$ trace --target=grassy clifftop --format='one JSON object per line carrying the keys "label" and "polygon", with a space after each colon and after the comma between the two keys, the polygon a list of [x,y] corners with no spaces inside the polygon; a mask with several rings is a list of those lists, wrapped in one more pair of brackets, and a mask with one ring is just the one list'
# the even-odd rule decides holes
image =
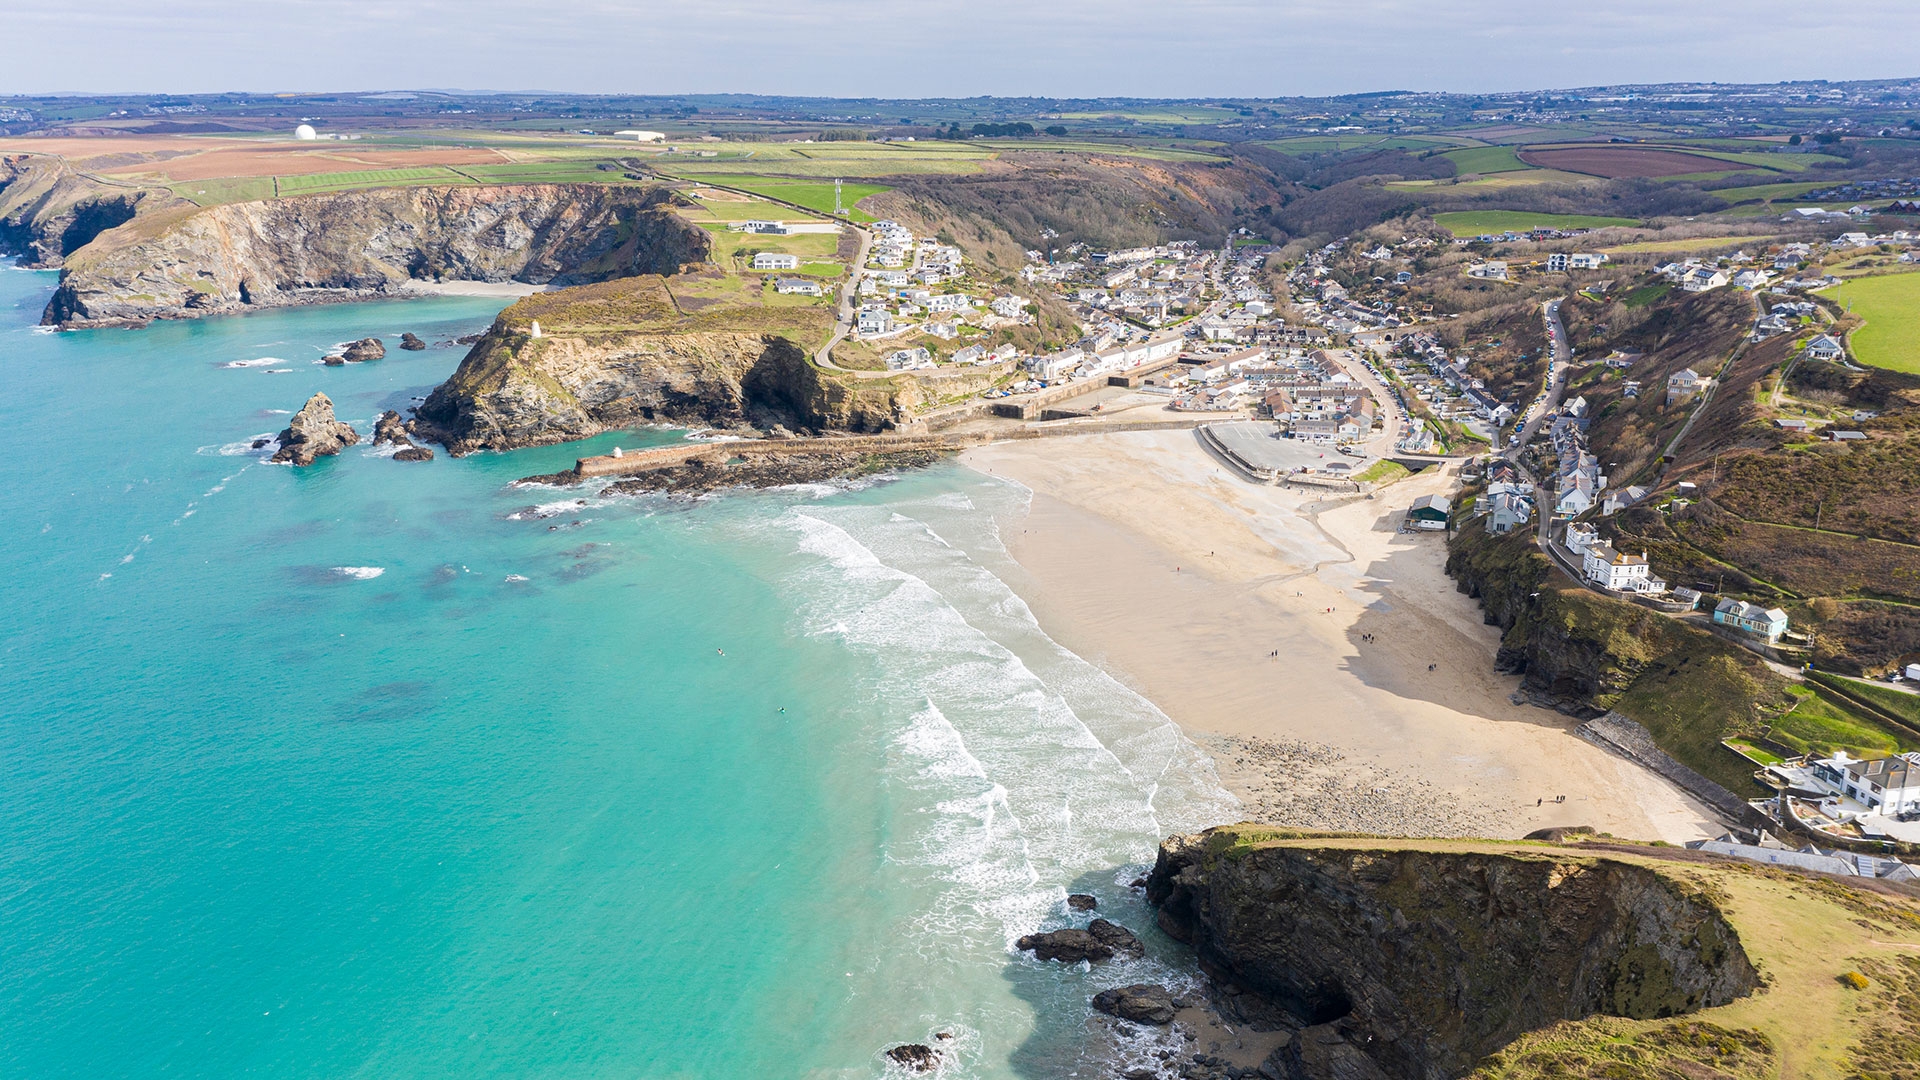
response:
{"label": "grassy clifftop", "polygon": [[1778,1080],[1920,1076],[1920,898],[1889,885],[1870,890],[1823,877],[1675,849],[1598,841],[1567,844],[1387,838],[1299,832],[1239,824],[1165,842],[1148,888],[1165,928],[1192,944],[1217,978],[1264,997],[1370,1058],[1390,1075],[1466,1075],[1482,1080],[1538,1080],[1549,1077]]}

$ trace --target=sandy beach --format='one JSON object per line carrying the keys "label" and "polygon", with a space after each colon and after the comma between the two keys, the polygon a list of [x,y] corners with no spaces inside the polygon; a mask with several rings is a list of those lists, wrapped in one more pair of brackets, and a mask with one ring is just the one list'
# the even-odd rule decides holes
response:
{"label": "sandy beach", "polygon": [[963,463],[1032,490],[1029,513],[1001,530],[1024,576],[1011,582],[1053,637],[1143,693],[1213,753],[1224,781],[1245,801],[1249,819],[1301,826],[1398,834],[1515,837],[1548,826],[1587,826],[1622,837],[1679,842],[1722,832],[1707,812],[1669,783],[1576,737],[1568,716],[1512,702],[1518,679],[1492,670],[1499,634],[1444,573],[1444,537],[1400,534],[1396,527],[1412,498],[1454,486],[1453,470],[1433,470],[1384,489],[1375,499],[1252,485],[1211,458],[1188,430],[1087,435],[994,444],[965,452]]}

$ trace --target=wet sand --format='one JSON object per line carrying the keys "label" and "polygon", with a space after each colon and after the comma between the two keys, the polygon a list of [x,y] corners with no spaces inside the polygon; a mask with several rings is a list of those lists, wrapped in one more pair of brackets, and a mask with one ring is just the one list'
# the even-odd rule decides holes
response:
{"label": "wet sand", "polygon": [[1576,737],[1572,718],[1512,701],[1518,680],[1492,670],[1499,634],[1444,573],[1444,537],[1400,534],[1396,527],[1412,498],[1452,488],[1456,477],[1433,470],[1383,490],[1373,499],[1252,485],[1214,460],[1187,431],[1106,434],[1001,443],[966,451],[963,463],[1033,491],[1028,514],[1002,528],[1009,550],[1025,574],[1012,582],[1052,637],[1141,691],[1213,753],[1223,778],[1246,804],[1249,819],[1308,827],[1400,834],[1516,837],[1549,826],[1587,826],[1622,837],[1680,842],[1722,832],[1708,812],[1667,782]]}

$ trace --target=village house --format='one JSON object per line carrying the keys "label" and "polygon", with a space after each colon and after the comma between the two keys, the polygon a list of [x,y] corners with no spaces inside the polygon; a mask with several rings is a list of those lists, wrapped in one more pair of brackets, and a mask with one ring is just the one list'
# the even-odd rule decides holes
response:
{"label": "village house", "polygon": [[1517,528],[1525,527],[1531,521],[1533,509],[1532,500],[1514,490],[1493,491],[1493,487],[1502,486],[1510,489],[1513,485],[1491,485],[1487,497],[1488,511],[1487,530],[1494,534],[1506,534]]}
{"label": "village house", "polygon": [[1700,393],[1707,383],[1697,372],[1690,368],[1686,368],[1668,377],[1666,404],[1671,405],[1685,403]]}
{"label": "village house", "polygon": [[1758,605],[1726,597],[1717,604],[1712,616],[1713,623],[1726,626],[1763,639],[1770,643],[1777,641],[1788,627],[1788,615],[1779,608],[1765,609]]}
{"label": "village house", "polygon": [[878,335],[890,333],[894,328],[894,320],[892,314],[882,307],[867,307],[859,311],[856,323],[856,333],[860,335]]}
{"label": "village house", "polygon": [[1844,347],[1838,340],[1829,335],[1823,334],[1817,336],[1808,343],[1804,351],[1807,358],[1815,360],[1830,361],[1840,359],[1844,354]]}
{"label": "village house", "polygon": [[756,271],[770,271],[793,270],[799,268],[799,257],[791,254],[763,252],[754,255],[750,267]]}
{"label": "village house", "polygon": [[777,281],[776,286],[777,293],[785,295],[796,295],[819,296],[824,293],[820,282],[802,278],[782,278]]}
{"label": "village house", "polygon": [[1680,278],[1680,285],[1684,291],[1695,293],[1708,291],[1728,285],[1729,279],[1727,273],[1712,267],[1701,266],[1691,269]]}
{"label": "village house", "polygon": [[923,346],[918,348],[897,350],[886,357],[887,368],[894,371],[913,370],[935,367],[935,363],[929,350]]}
{"label": "village house", "polygon": [[1422,495],[1415,500],[1407,512],[1407,519],[1416,528],[1437,530],[1446,529],[1451,508],[1450,500],[1442,495]]}
{"label": "village house", "polygon": [[1617,551],[1609,542],[1597,542],[1590,545],[1584,553],[1583,572],[1587,579],[1605,589],[1623,592],[1641,592],[1664,591],[1665,582],[1660,582],[1661,589],[1655,590],[1650,587],[1656,579],[1650,578],[1648,562],[1644,555],[1633,555]]}
{"label": "village house", "polygon": [[1028,303],[1025,298],[1015,295],[1008,295],[995,298],[990,304],[990,310],[995,314],[1005,318],[1018,318],[1023,312]]}
{"label": "village house", "polygon": [[1920,813],[1920,753],[1865,760],[1856,760],[1841,752],[1832,757],[1810,762],[1811,776],[1835,795],[1853,800],[1866,808],[1867,814],[1889,817]]}

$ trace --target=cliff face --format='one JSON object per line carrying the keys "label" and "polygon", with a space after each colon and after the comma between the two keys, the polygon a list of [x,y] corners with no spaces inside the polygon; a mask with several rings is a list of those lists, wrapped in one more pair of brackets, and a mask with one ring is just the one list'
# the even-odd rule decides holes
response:
{"label": "cliff face", "polygon": [[587,437],[611,428],[651,422],[675,422],[722,425],[748,423],[856,431],[880,431],[895,424],[896,396],[887,380],[865,384],[839,380],[813,366],[802,348],[782,336],[744,332],[638,333],[532,337],[501,322],[477,343],[452,377],[433,392],[418,411],[420,431],[444,443],[454,454],[554,443]]}
{"label": "cliff face", "polygon": [[139,211],[153,212],[181,202],[166,192],[112,187],[85,179],[56,157],[20,155],[0,158],[0,254],[20,256],[28,267],[40,269],[60,268],[67,256],[88,244],[102,233],[132,220]]}
{"label": "cliff face", "polygon": [[410,280],[453,279],[568,284],[646,273],[674,273],[684,264],[705,259],[709,236],[664,208],[671,195],[664,190],[592,185],[526,185],[522,186],[428,187],[320,194],[140,217],[69,254],[60,286],[42,320],[64,326],[123,325],[266,307],[387,295]]}
{"label": "cliff face", "polygon": [[[897,427],[936,405],[977,395],[1005,370],[969,366],[930,372],[876,376],[818,368],[800,342],[825,338],[833,316],[826,306],[767,307],[750,298],[716,302],[697,295],[702,287],[725,286],[725,278],[695,272],[672,279],[642,276],[535,294],[509,307],[417,413],[419,431],[442,442],[454,453],[545,444],[587,437],[611,428],[653,422],[800,428],[849,432],[877,432]],[[531,336],[537,322],[543,336]]]}
{"label": "cliff face", "polygon": [[1244,825],[1166,840],[1147,885],[1164,931],[1193,946],[1208,973],[1272,1003],[1325,1040],[1343,1040],[1390,1077],[1435,1080],[1456,1076],[1527,1031],[1597,1015],[1653,1020],[1721,1005],[1755,991],[1760,981],[1737,935],[1710,900],[1641,864],[1561,853],[1413,850],[1384,841],[1375,846],[1316,845],[1310,840],[1272,842]]}

